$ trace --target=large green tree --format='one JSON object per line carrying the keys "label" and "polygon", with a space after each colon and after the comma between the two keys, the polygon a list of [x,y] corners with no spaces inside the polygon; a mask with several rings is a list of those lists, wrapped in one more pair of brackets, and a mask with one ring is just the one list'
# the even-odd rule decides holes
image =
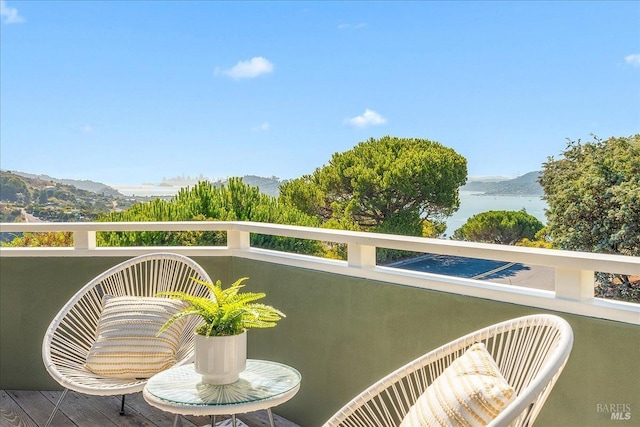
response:
{"label": "large green tree", "polygon": [[[280,200],[318,218],[331,227],[411,235],[424,235],[425,230],[434,231],[433,223],[440,223],[459,208],[458,188],[465,183],[467,174],[466,159],[451,149],[431,140],[385,136],[379,139],[370,139],[357,145],[353,149],[333,155],[329,164],[317,169],[313,173],[283,184],[280,189]],[[435,229],[441,232],[445,230],[441,227]]]}
{"label": "large green tree", "polygon": [[537,234],[544,226],[537,218],[529,214],[524,210],[518,211],[502,211],[488,211],[477,214],[468,219],[465,224],[454,232],[453,239],[478,242],[513,245],[519,242],[523,239],[533,240]]}
{"label": "large green tree", "polygon": [[552,157],[544,164],[540,180],[548,206],[547,215],[549,232],[555,244],[562,249],[640,256],[640,134],[628,137],[613,137],[605,141],[595,138],[592,142],[583,143],[570,141],[561,158],[556,159]]}
{"label": "large green tree", "polygon": [[[244,183],[241,178],[231,178],[227,184],[217,187],[207,181],[202,181],[193,187],[182,189],[172,200],[155,199],[147,203],[139,203],[132,206],[124,212],[107,214],[100,217],[100,221],[118,222],[123,221],[131,222],[154,221],[194,221],[207,220],[230,221],[249,221],[310,226],[319,226],[317,219],[302,212],[293,207],[284,205],[274,197],[260,193],[258,188]],[[98,234],[99,244],[107,246],[166,245],[220,245],[226,243],[226,236],[221,232],[186,231],[182,232],[146,231],[142,232],[107,232]],[[310,254],[322,254],[322,247],[319,242],[275,236],[251,234],[251,242],[253,246]]]}
{"label": "large green tree", "polygon": [[[548,205],[547,215],[549,232],[555,245],[562,249],[638,256],[640,252],[640,134],[627,137],[612,137],[606,140],[596,138],[586,143],[571,140],[558,160],[552,157],[544,164],[540,180]],[[598,273],[597,278],[596,295],[619,299],[640,301],[640,283],[632,281],[629,276]]]}

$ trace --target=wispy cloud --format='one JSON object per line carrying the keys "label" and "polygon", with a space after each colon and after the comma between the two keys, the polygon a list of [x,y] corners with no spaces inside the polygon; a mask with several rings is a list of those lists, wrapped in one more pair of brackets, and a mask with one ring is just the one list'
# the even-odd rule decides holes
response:
{"label": "wispy cloud", "polygon": [[84,134],[89,134],[93,133],[94,129],[92,126],[87,124],[80,127],[80,132],[82,132]]}
{"label": "wispy cloud", "polygon": [[258,132],[265,132],[269,130],[270,129],[270,125],[268,122],[264,122],[260,125],[252,128],[253,131]]}
{"label": "wispy cloud", "polygon": [[625,56],[625,62],[635,67],[640,67],[640,54],[632,54]]}
{"label": "wispy cloud", "polygon": [[233,67],[226,69],[216,67],[215,72],[216,75],[222,74],[235,79],[245,79],[254,78],[262,74],[274,72],[274,65],[264,57],[254,57],[247,61],[240,61]]}
{"label": "wispy cloud", "polygon": [[368,24],[364,23],[351,24],[349,23],[342,23],[344,24],[339,24],[337,28],[341,30],[345,30],[349,29],[358,30],[363,28]]}
{"label": "wispy cloud", "polygon": [[24,17],[20,16],[18,11],[16,8],[8,6],[5,0],[0,0],[0,16],[3,20],[3,22],[8,24],[19,23],[24,22]]}
{"label": "wispy cloud", "polygon": [[366,108],[363,114],[346,120],[345,123],[350,126],[361,128],[371,126],[382,125],[388,120],[376,112]]}

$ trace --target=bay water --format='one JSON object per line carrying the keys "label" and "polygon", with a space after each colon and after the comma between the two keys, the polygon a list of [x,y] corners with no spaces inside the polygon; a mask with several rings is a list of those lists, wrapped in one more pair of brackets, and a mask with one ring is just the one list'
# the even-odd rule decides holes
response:
{"label": "bay water", "polygon": [[[541,222],[546,223],[545,210],[547,206],[546,202],[539,196],[529,196],[485,195],[481,192],[465,191],[460,191],[460,206],[459,210],[446,220],[446,237],[450,237],[459,228],[471,217],[479,213],[491,210],[504,210],[517,211],[524,209],[530,214],[539,219]],[[181,186],[162,186],[149,184],[147,185],[113,186],[121,193],[128,196],[158,196],[167,197],[174,196],[180,190]]]}
{"label": "bay water", "polygon": [[535,217],[546,225],[545,209],[547,208],[547,203],[539,196],[484,195],[482,192],[460,191],[460,206],[459,210],[446,220],[447,227],[446,232],[447,237],[453,236],[454,231],[463,226],[468,219],[475,215],[486,211],[495,210],[500,210],[517,211],[525,209],[527,213]]}
{"label": "bay water", "polygon": [[110,185],[122,194],[126,196],[151,197],[171,197],[176,195],[182,187],[178,186],[169,186],[150,184],[145,184],[141,185]]}

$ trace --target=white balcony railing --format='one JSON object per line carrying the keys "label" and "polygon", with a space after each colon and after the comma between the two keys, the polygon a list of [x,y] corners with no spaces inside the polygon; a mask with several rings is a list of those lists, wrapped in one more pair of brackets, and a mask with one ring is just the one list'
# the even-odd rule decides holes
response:
{"label": "white balcony railing", "polygon": [[[1,257],[57,257],[132,256],[159,250],[169,250],[191,256],[233,256],[381,281],[523,305],[640,325],[640,304],[594,298],[594,271],[640,276],[640,257],[635,257],[508,246],[370,233],[356,232],[250,222],[204,222],[59,223],[0,223],[0,232],[74,232],[74,248],[1,248]],[[555,269],[554,291],[434,274],[376,265],[376,248],[383,248],[519,263],[531,266],[544,266]],[[101,231],[227,231],[227,246],[205,247],[200,246],[178,247],[96,247],[96,232]],[[347,244],[348,260],[343,261],[255,248],[250,245],[250,233],[290,237]]]}

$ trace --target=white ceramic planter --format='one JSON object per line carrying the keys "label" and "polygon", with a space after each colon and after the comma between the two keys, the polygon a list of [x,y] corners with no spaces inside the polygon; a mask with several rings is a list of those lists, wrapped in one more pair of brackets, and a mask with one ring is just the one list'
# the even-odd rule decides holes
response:
{"label": "white ceramic planter", "polygon": [[195,359],[194,361],[195,371],[201,375],[203,383],[220,385],[233,383],[237,381],[240,373],[246,368],[247,340],[247,334],[246,329],[242,334],[231,336],[208,337],[196,334],[195,339]]}

